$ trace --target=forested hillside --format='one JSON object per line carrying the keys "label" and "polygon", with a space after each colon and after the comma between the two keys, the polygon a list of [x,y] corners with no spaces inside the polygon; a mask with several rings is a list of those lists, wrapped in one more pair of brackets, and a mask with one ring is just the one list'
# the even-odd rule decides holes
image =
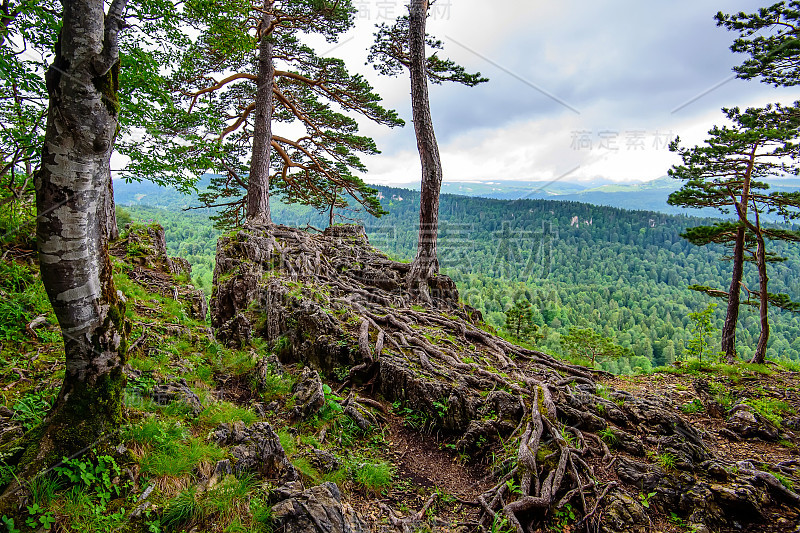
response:
{"label": "forested hillside", "polygon": [[[706,223],[710,220],[640,211],[632,211],[572,202],[536,200],[505,201],[443,194],[441,206],[440,251],[443,270],[456,281],[464,299],[484,313],[488,322],[501,329],[505,322],[505,311],[515,299],[526,298],[535,306],[535,318],[546,337],[537,341],[540,347],[556,353],[560,348],[559,338],[572,326],[592,327],[634,351],[638,358],[606,363],[606,368],[619,373],[665,364],[681,356],[688,333],[689,313],[699,311],[709,303],[707,297],[687,289],[691,283],[723,287],[728,283],[730,264],[723,260],[723,249],[698,249],[679,236],[685,228]],[[193,281],[209,293],[218,230],[213,229],[209,211],[179,211],[167,196],[149,193],[150,198],[159,197],[171,202],[169,211],[133,205],[126,208],[135,220],[157,220],[165,226],[170,253],[185,256],[194,264]],[[411,260],[416,246],[419,192],[379,186],[387,216],[364,220],[371,242],[394,258]],[[773,359],[800,360],[800,317],[773,310],[774,329],[769,352]],[[800,295],[800,282],[794,274],[800,267],[800,248],[779,244],[775,250],[791,258],[787,262],[771,266],[770,280],[776,292]],[[273,213],[276,222],[297,226],[325,227],[326,217],[306,208],[274,202]],[[758,338],[759,326],[756,310],[745,309],[740,320],[740,351],[743,356],[751,355]],[[757,285],[755,268],[747,264],[746,278],[748,285]],[[722,311],[715,318],[721,327]]]}

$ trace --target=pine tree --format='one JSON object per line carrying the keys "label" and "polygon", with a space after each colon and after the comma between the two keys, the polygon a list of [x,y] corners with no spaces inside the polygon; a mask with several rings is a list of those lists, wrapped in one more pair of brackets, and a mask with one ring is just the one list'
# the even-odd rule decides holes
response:
{"label": "pine tree", "polygon": [[529,338],[536,331],[536,325],[534,322],[534,310],[531,303],[527,300],[523,299],[515,302],[506,312],[506,322],[505,329],[518,339],[524,340]]}
{"label": "pine tree", "polygon": [[750,55],[748,59],[734,69],[740,79],[759,79],[763,82],[777,86],[794,86],[800,84],[800,8],[800,1],[792,0],[788,2],[782,1],[769,7],[761,8],[755,13],[725,14],[721,12],[716,15],[717,25],[740,34],[731,47],[732,52]]}
{"label": "pine tree", "polygon": [[[187,10],[186,21],[200,33],[183,52],[179,67],[171,78],[173,90],[183,95],[180,107],[165,115],[151,142],[160,144],[171,160],[180,159],[186,163],[183,168],[164,167],[163,172],[220,173],[200,197],[206,205],[225,208],[217,220],[222,225],[235,225],[256,217],[269,224],[268,193],[278,194],[283,202],[309,205],[326,212],[332,202],[342,206],[348,197],[374,215],[384,214],[374,192],[359,176],[367,171],[359,155],[379,153],[373,139],[358,134],[358,124],[351,114],[358,114],[377,123],[392,127],[404,124],[393,111],[382,108],[379,97],[361,75],[349,73],[342,60],[320,55],[301,41],[305,34],[321,35],[331,44],[353,25],[354,8],[351,1],[339,2],[308,0],[293,2],[266,1],[257,9],[233,0],[223,0],[210,7],[203,3],[194,4],[195,10]],[[284,132],[294,130],[299,125],[305,132],[297,137]]]}
{"label": "pine tree", "polygon": [[428,281],[438,273],[437,239],[439,208],[439,198],[443,173],[438,144],[435,135],[429,102],[428,81],[437,84],[450,81],[472,86],[488,81],[478,73],[470,74],[462,67],[449,60],[440,59],[436,53],[426,56],[426,45],[435,50],[442,48],[442,42],[433,38],[425,32],[430,2],[426,0],[412,0],[409,6],[409,16],[400,17],[393,26],[380,25],[375,36],[376,40],[368,59],[380,73],[387,75],[397,75],[405,69],[410,72],[412,114],[422,170],[420,209],[420,223],[417,252],[407,278],[410,291],[426,302],[432,303]]}
{"label": "pine tree", "polygon": [[598,359],[617,359],[624,356],[629,356],[633,355],[631,351],[620,346],[611,339],[604,336],[590,328],[574,328],[570,328],[569,333],[561,337],[561,343],[563,347],[571,356],[589,360],[590,366],[594,367]]}
{"label": "pine tree", "polygon": [[694,240],[711,242],[723,238],[733,242],[733,269],[730,289],[727,293],[728,305],[722,337],[722,348],[730,362],[735,360],[735,334],[738,317],[748,230],[755,239],[756,249],[755,259],[760,279],[759,295],[762,333],[753,361],[764,362],[769,332],[767,308],[769,304],[767,265],[770,258],[766,249],[766,239],[795,240],[792,233],[766,229],[761,222],[762,213],[776,213],[787,221],[798,217],[797,210],[800,206],[800,193],[767,193],[769,186],[763,179],[771,176],[800,173],[800,165],[795,159],[799,154],[798,141],[800,137],[800,106],[785,107],[778,104],[759,108],[750,108],[743,112],[736,108],[722,110],[733,125],[712,128],[704,145],[680,149],[678,138],[670,147],[681,156],[683,163],[672,168],[669,175],[685,182],[680,190],[670,195],[669,204],[685,207],[713,207],[728,215],[732,210],[739,220],[735,228],[728,226],[706,227],[695,230]]}

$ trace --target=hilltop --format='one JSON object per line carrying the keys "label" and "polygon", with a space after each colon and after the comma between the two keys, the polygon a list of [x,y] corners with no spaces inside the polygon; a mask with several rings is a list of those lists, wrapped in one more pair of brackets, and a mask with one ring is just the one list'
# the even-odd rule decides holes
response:
{"label": "hilltop", "polygon": [[[127,424],[119,430],[123,446],[91,453],[67,464],[65,473],[42,479],[29,496],[21,519],[43,520],[63,529],[142,531],[299,531],[322,517],[358,532],[390,527],[473,532],[479,522],[497,531],[514,531],[504,507],[521,520],[562,532],[594,524],[602,531],[727,531],[742,527],[762,531],[790,531],[797,526],[797,442],[798,376],[782,370],[691,365],[676,373],[629,379],[611,378],[494,337],[477,312],[459,301],[454,284],[441,276],[436,308],[423,308],[404,295],[400,284],[406,267],[375,250],[357,228],[340,227],[319,236],[284,227],[234,232],[220,241],[210,329],[197,290],[189,286],[186,262],[166,256],[159,226],[134,226],[113,246],[116,284],[128,300],[128,317],[132,325],[126,401]],[[57,329],[29,256],[19,249],[1,262],[4,299],[20,306],[19,318],[5,321],[2,355],[9,369],[0,380],[4,445],[42,420],[63,370]],[[512,505],[527,490],[545,499]],[[95,477],[70,479],[67,473],[88,469]]]}

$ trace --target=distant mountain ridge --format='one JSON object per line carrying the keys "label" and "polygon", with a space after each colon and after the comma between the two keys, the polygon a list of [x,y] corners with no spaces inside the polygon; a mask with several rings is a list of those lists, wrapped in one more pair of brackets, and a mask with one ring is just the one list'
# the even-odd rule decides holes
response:
{"label": "distant mountain ridge", "polygon": [[[670,194],[680,187],[680,182],[665,176],[648,182],[628,184],[612,183],[603,181],[585,182],[492,180],[473,182],[446,182],[442,184],[442,193],[447,194],[503,200],[547,200],[570,201],[631,210],[660,212],[666,214],[721,218],[720,212],[714,209],[685,209],[668,205],[667,200]],[[121,205],[148,205],[154,207],[183,209],[200,204],[196,194],[184,195],[173,189],[158,186],[146,180],[128,183],[117,179],[114,184],[116,202]],[[781,179],[772,181],[772,190],[787,192],[800,190],[800,179]],[[386,187],[399,190],[419,190],[419,183],[406,183],[392,186],[375,186],[381,188]],[[204,175],[197,184],[200,191],[209,185],[211,175]]]}

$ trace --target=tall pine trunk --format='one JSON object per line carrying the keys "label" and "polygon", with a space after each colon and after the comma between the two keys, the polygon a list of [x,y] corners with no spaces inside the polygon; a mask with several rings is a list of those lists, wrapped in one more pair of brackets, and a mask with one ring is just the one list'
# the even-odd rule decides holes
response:
{"label": "tall pine trunk", "polygon": [[103,0],[72,0],[64,3],[63,24],[54,62],[47,74],[47,85],[50,99],[41,168],[35,177],[38,216],[37,239],[42,279],[63,334],[66,362],[64,382],[53,407],[41,425],[24,437],[19,473],[29,476],[69,455],[94,445],[119,428],[122,421],[122,400],[126,342],[125,305],[114,285],[107,245],[107,201],[111,155],[118,122],[117,88],[119,69],[117,38],[127,0],[114,0],[105,17]]}
{"label": "tall pine trunk", "polygon": [[737,232],[733,256],[733,262],[732,281],[730,285],[727,311],[722,333],[722,350],[726,355],[727,360],[731,365],[737,361],[736,344],[736,332],[740,303],[741,282],[743,278],[744,260],[748,206],[750,199],[750,191],[752,176],[758,144],[756,142],[751,149],[742,187],[741,197],[737,207],[737,214],[742,225]]}
{"label": "tall pine trunk", "polygon": [[736,346],[736,332],[740,302],[741,284],[743,276],[745,239],[746,233],[746,229],[742,226],[737,232],[736,240],[733,255],[733,265],[732,280],[729,292],[728,304],[725,321],[722,332],[722,350],[726,355],[727,361],[731,364],[735,363],[737,359]]}
{"label": "tall pine trunk", "polygon": [[751,360],[751,363],[760,364],[765,364],[767,346],[770,334],[770,327],[768,317],[769,296],[768,289],[768,275],[766,258],[765,243],[759,220],[758,214],[756,214],[756,227],[757,249],[756,258],[759,276],[759,281],[760,303],[759,307],[761,330],[755,354]]}
{"label": "tall pine trunk", "polygon": [[253,143],[252,154],[247,195],[247,222],[261,225],[272,224],[269,201],[270,157],[270,150],[272,139],[271,122],[272,118],[274,73],[273,46],[271,39],[271,26],[273,22],[272,10],[272,0],[264,0],[260,28],[260,38],[257,83],[257,92],[255,101]]}
{"label": "tall pine trunk", "polygon": [[438,274],[437,239],[439,208],[439,199],[443,172],[430,109],[426,68],[425,34],[428,8],[429,4],[428,0],[412,0],[409,9],[409,43],[412,110],[416,138],[422,168],[418,248],[416,257],[412,264],[407,280],[410,292],[428,303],[432,302],[428,280]]}

